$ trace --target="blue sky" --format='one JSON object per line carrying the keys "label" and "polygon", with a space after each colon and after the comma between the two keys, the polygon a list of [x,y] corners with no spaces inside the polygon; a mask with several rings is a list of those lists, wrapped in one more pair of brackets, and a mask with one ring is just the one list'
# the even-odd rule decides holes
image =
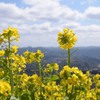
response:
{"label": "blue sky", "polygon": [[74,30],[78,38],[78,43],[77,41],[76,46],[100,46],[100,0],[0,0],[0,23],[1,21],[0,27],[0,31],[1,33],[3,29],[8,27],[9,26],[18,28],[21,37],[18,43],[16,43],[18,46],[23,47],[27,46],[38,47],[54,47],[58,46],[57,40],[57,36],[58,32],[63,30],[63,28],[70,28]]}
{"label": "blue sky", "polygon": [[81,12],[85,12],[83,11],[88,8],[90,6],[94,6],[99,7],[100,5],[99,0],[63,0],[59,1],[63,3],[62,4],[66,5],[72,8],[73,9],[75,9]]}

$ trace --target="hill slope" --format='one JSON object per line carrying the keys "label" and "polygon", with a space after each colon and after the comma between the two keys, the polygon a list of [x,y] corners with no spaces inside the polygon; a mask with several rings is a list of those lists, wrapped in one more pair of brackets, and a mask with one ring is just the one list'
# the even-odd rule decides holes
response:
{"label": "hill slope", "polygon": [[[89,70],[90,70],[94,73],[100,73],[100,47],[78,47],[71,50],[72,57],[71,60],[71,66],[76,66],[80,69],[84,71]],[[56,47],[55,48],[53,47],[48,48],[40,47],[34,48],[30,47],[27,47],[23,48],[19,48],[19,54],[21,54],[25,51],[27,50],[35,52],[36,50],[40,49],[45,55],[44,60],[43,58],[43,62],[42,64],[44,65],[48,63],[53,63],[57,62],[60,66],[61,67],[67,64],[66,59],[67,61],[66,57],[67,59],[67,53],[66,51]],[[30,72],[29,70],[32,68],[33,69],[35,68],[36,70],[36,66],[33,64],[29,65],[27,65],[28,67],[27,66],[27,71],[29,71],[29,74]]]}

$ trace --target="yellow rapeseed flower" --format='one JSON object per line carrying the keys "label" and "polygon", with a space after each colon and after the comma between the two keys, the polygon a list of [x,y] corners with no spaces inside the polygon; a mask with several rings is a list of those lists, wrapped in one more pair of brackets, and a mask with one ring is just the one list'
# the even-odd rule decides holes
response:
{"label": "yellow rapeseed flower", "polygon": [[37,51],[34,56],[35,60],[35,62],[41,62],[41,61],[44,56],[44,54],[40,51],[42,50],[37,50]]}
{"label": "yellow rapeseed flower", "polygon": [[2,34],[3,38],[7,40],[9,36],[11,42],[13,40],[19,41],[17,40],[21,37],[20,36],[18,32],[17,28],[13,28],[9,26],[8,29],[4,29]]}
{"label": "yellow rapeseed flower", "polygon": [[44,71],[47,72],[52,72],[54,69],[55,71],[59,70],[59,65],[56,63],[50,63],[52,64],[47,64],[47,69],[46,67]]}
{"label": "yellow rapeseed flower", "polygon": [[18,51],[18,46],[14,46],[16,45],[12,46],[12,52],[15,53]]}
{"label": "yellow rapeseed flower", "polygon": [[57,70],[55,71],[59,70],[59,66],[56,62],[54,65],[54,70]]}
{"label": "yellow rapeseed flower", "polygon": [[70,49],[74,46],[76,41],[77,41],[77,38],[75,34],[74,35],[74,31],[66,28],[64,28],[63,32],[59,32],[58,35],[58,40],[57,38],[58,43],[60,46],[60,48],[65,49]]}
{"label": "yellow rapeseed flower", "polygon": [[4,56],[5,52],[4,50],[0,50],[0,56]]}
{"label": "yellow rapeseed flower", "polygon": [[11,86],[9,85],[10,84],[2,80],[0,80],[0,94],[5,95],[3,96],[8,96],[10,94],[11,90]]}

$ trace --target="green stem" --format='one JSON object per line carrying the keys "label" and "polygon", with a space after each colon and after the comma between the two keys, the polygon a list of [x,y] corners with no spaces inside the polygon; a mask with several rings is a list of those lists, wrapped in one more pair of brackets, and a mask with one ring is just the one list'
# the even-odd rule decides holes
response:
{"label": "green stem", "polygon": [[72,89],[70,95],[69,100],[72,100],[72,98],[75,100],[75,97],[74,99],[73,94],[74,86],[72,86]]}
{"label": "green stem", "polygon": [[[20,94],[19,95],[18,88],[18,84],[19,76],[18,78],[19,72],[16,72],[16,90],[14,91],[18,91],[16,93],[16,97],[18,98]],[[18,69],[17,68],[17,70],[18,70]]]}
{"label": "green stem", "polygon": [[66,97],[68,94],[68,85],[66,85]]}
{"label": "green stem", "polygon": [[10,68],[10,79],[11,91],[11,95],[15,94],[14,93],[14,89],[13,78],[12,70]]}
{"label": "green stem", "polygon": [[[40,62],[38,62],[39,74],[42,82],[42,71]],[[42,95],[42,88],[40,83],[40,95]]]}
{"label": "green stem", "polygon": [[15,94],[14,93],[14,88],[13,77],[11,64],[10,55],[10,50],[11,46],[10,39],[10,35],[9,37],[10,32],[9,31],[8,38],[8,47],[9,51],[8,58],[8,63],[9,71],[10,79],[11,91],[11,95]]}
{"label": "green stem", "polygon": [[38,63],[39,73],[40,77],[42,77],[42,71],[41,73],[42,69],[41,71],[41,65],[42,64]]}
{"label": "green stem", "polygon": [[70,50],[69,48],[67,54],[68,52],[68,65],[70,68]]}

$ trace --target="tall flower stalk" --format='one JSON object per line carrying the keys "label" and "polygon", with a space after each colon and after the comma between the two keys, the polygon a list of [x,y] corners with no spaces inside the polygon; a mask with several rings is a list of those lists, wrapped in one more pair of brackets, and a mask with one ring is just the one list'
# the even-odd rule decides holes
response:
{"label": "tall flower stalk", "polygon": [[[70,30],[71,29],[64,28],[63,32],[59,32],[58,35],[58,39],[57,40],[60,46],[60,48],[67,50],[67,57],[68,55],[67,62],[68,66],[71,67],[71,57],[70,52],[71,48],[73,48],[75,44],[75,43],[77,40],[77,38],[75,34],[74,35],[74,31]],[[66,83],[65,89],[65,93],[66,95],[65,98],[68,94],[68,85]],[[71,97],[68,99],[71,100]]]}
{"label": "tall flower stalk", "polygon": [[69,48],[67,53],[68,57],[68,61],[67,61],[69,68],[71,66],[70,63],[71,65],[70,59],[71,61],[70,56],[70,50]]}
{"label": "tall flower stalk", "polygon": [[13,41],[18,41],[19,37],[20,37],[18,33],[18,30],[15,28],[8,27],[8,29],[4,29],[3,33],[1,34],[3,41],[5,45],[5,58],[7,62],[6,63],[7,68],[8,70],[10,83],[11,89],[11,96],[10,100],[12,100],[13,97],[14,99],[14,84],[13,73],[12,60],[11,55],[13,54],[14,56],[14,52],[15,54],[17,49],[15,47],[17,46],[12,47],[14,46],[11,45]]}
{"label": "tall flower stalk", "polygon": [[10,31],[8,34],[8,64],[9,72],[10,80],[11,90],[11,94],[13,97],[14,93],[14,87],[13,76],[12,69],[10,56],[11,52],[11,48],[10,35]]}
{"label": "tall flower stalk", "polygon": [[68,59],[67,61],[69,68],[70,66],[70,49],[74,47],[75,43],[77,40],[77,38],[73,30],[67,29],[69,28],[64,28],[63,32],[59,32],[58,35],[58,39],[57,40],[60,47],[61,48],[67,50]]}

